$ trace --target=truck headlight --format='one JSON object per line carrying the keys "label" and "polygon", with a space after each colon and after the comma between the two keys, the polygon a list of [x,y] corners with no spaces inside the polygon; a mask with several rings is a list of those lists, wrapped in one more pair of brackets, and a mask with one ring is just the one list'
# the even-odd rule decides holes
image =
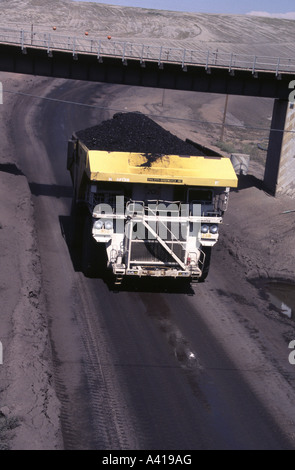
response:
{"label": "truck headlight", "polygon": [[98,230],[101,230],[103,228],[103,224],[102,220],[98,220],[94,222],[94,228]]}
{"label": "truck headlight", "polygon": [[201,233],[208,233],[209,229],[209,226],[204,224],[204,225],[201,226]]}
{"label": "truck headlight", "polygon": [[214,226],[213,224],[210,228],[210,233],[213,234],[217,234],[218,232],[218,226],[214,224]]}
{"label": "truck headlight", "polygon": [[112,230],[113,228],[113,222],[111,221],[106,221],[105,224],[105,229],[108,230]]}

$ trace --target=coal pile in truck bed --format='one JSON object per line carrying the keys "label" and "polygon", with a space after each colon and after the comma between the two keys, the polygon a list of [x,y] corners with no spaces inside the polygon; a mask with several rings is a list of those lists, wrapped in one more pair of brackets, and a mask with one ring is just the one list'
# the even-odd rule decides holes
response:
{"label": "coal pile in truck bed", "polygon": [[187,155],[198,156],[203,155],[198,149],[169,132],[153,121],[153,120],[138,112],[133,112],[129,113],[116,113],[111,120],[104,121],[99,125],[76,132],[77,137],[91,150],[119,151],[126,152],[144,153],[147,158],[153,161],[163,155]]}

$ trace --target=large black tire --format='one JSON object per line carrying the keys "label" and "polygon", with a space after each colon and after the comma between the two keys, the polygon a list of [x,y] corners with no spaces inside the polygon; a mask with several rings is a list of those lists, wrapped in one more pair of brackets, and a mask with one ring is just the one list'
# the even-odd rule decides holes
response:
{"label": "large black tire", "polygon": [[85,218],[87,214],[87,210],[85,206],[80,206],[73,200],[71,208],[70,220],[70,229],[69,242],[70,248],[74,249],[78,249],[82,247],[83,234],[84,224]]}
{"label": "large black tire", "polygon": [[86,277],[94,278],[101,277],[105,274],[107,262],[106,249],[105,244],[96,242],[92,235],[92,218],[89,213],[83,217],[84,219],[83,236],[82,243],[81,270]]}
{"label": "large black tire", "polygon": [[96,254],[96,244],[97,244],[92,235],[92,219],[89,213],[84,216],[83,232],[82,243],[81,263],[81,267],[82,271],[86,277],[96,277],[97,263],[98,262]]}
{"label": "large black tire", "polygon": [[66,240],[73,265],[75,271],[81,271],[82,248],[83,244],[83,238],[84,224],[85,218],[87,211],[86,207],[77,204],[73,202],[69,219],[67,227]]}
{"label": "large black tire", "polygon": [[209,273],[210,263],[211,259],[211,255],[212,247],[209,247],[205,246],[207,247],[202,247],[202,250],[205,254],[205,260],[201,277],[199,278],[199,282],[204,282],[207,277]]}

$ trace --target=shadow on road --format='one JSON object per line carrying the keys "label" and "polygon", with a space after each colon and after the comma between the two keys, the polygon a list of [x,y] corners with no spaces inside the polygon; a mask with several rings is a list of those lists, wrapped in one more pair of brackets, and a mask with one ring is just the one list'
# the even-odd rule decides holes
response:
{"label": "shadow on road", "polygon": [[56,185],[48,184],[36,183],[32,182],[34,183],[29,183],[29,185],[31,192],[34,196],[46,196],[60,198],[72,198],[73,189],[69,186]]}
{"label": "shadow on road", "polygon": [[153,293],[159,293],[182,294],[189,295],[193,296],[195,293],[191,285],[187,280],[181,279],[165,279],[157,278],[153,279],[149,278],[129,278],[124,280],[120,286],[108,285],[109,289],[113,291],[122,292],[130,292]]}
{"label": "shadow on road", "polygon": [[3,172],[17,176],[24,176],[23,172],[14,164],[12,163],[1,163],[0,166],[0,171]]}
{"label": "shadow on road", "polygon": [[266,191],[266,189],[264,186],[264,182],[256,177],[252,175],[238,175],[238,186],[236,189],[232,189],[233,192],[238,192],[238,191],[254,187],[260,190],[262,190]]}

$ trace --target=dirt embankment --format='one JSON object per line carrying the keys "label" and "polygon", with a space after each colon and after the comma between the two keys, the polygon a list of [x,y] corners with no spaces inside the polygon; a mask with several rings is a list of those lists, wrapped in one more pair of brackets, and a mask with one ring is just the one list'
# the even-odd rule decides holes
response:
{"label": "dirt embankment", "polygon": [[[0,282],[0,338],[3,348],[3,362],[0,366],[0,449],[42,450],[60,448],[61,442],[59,416],[59,403],[55,394],[52,374],[51,351],[46,312],[46,304],[42,291],[42,273],[36,238],[33,203],[28,182],[15,163],[9,140],[9,125],[13,125],[12,116],[8,114],[12,108],[14,98],[5,95],[0,116],[1,151],[0,158],[0,235],[1,257]],[[22,88],[27,80],[22,77],[18,80],[14,78],[14,84]],[[9,75],[2,77],[2,83],[9,83]]]}
{"label": "dirt embankment", "polygon": [[275,198],[266,193],[261,186],[261,182],[252,175],[241,177],[238,190],[231,192],[228,212],[225,216],[223,232],[220,242],[243,267],[247,280],[270,279],[295,282],[294,256],[295,252],[295,211],[295,200],[287,196],[282,196]]}

